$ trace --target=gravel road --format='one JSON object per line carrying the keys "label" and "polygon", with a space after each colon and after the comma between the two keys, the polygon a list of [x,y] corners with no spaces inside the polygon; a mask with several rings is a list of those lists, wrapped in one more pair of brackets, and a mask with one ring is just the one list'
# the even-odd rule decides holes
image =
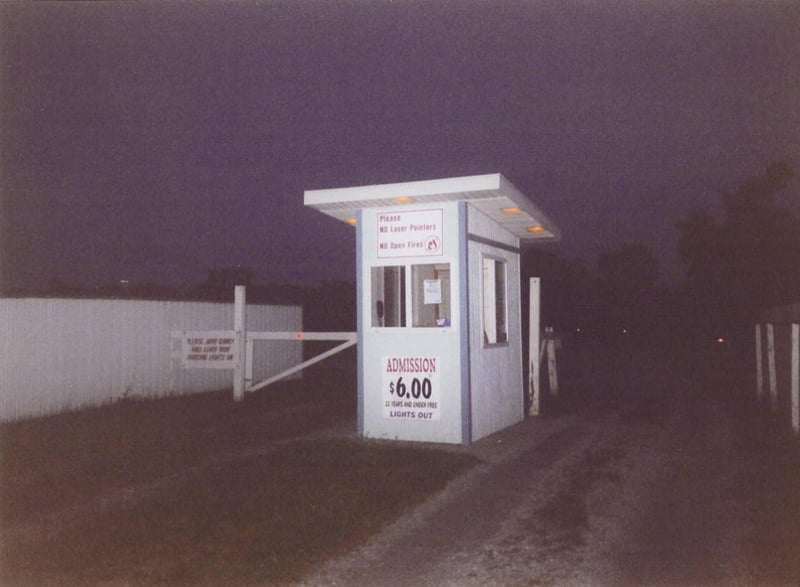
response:
{"label": "gravel road", "polygon": [[[687,380],[658,354],[630,349],[603,354],[595,351],[569,366],[560,399],[548,401],[542,414],[468,446],[435,446],[442,449],[473,454],[481,463],[355,549],[314,569],[301,583],[301,587],[508,586],[800,586],[800,443],[779,432],[774,419],[751,398],[732,390],[724,378]],[[327,404],[309,399],[282,406],[277,395],[270,407],[268,423],[258,409],[234,425],[259,433],[266,428],[278,439],[297,430],[317,429],[313,436],[355,437],[351,406],[340,398]],[[191,469],[129,491],[128,487],[104,497],[28,520],[0,539],[37,535],[77,523],[96,510],[129,506],[174,483],[183,487]],[[238,455],[238,449],[215,456],[222,462]],[[326,421],[332,427],[299,426]]]}
{"label": "gravel road", "polygon": [[[773,557],[771,566],[755,561],[754,545],[771,539],[754,535],[759,529],[758,503],[763,504],[763,484],[751,482],[761,463],[756,452],[744,450],[738,412],[718,397],[698,397],[681,390],[644,398],[629,395],[610,406],[595,401],[574,413],[531,419],[467,447],[457,447],[478,456],[484,463],[372,539],[361,548],[323,566],[302,584],[308,586],[382,586],[679,585],[683,586],[800,585],[800,556]],[[800,533],[789,533],[784,550],[800,552]]]}

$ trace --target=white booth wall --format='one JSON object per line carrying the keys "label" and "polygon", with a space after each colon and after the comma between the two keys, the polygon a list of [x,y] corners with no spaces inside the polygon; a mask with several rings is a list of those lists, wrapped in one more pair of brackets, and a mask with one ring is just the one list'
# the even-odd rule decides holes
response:
{"label": "white booth wall", "polygon": [[[524,419],[524,392],[522,367],[519,239],[466,202],[441,202],[424,208],[442,210],[442,254],[434,256],[380,257],[378,249],[378,217],[383,214],[416,212],[408,206],[363,210],[360,215],[358,252],[359,298],[359,432],[363,437],[451,443],[470,443]],[[376,310],[376,280],[382,280],[387,267],[405,267],[405,280],[412,280],[415,266],[432,264],[448,267],[449,325],[442,327],[414,327],[415,300],[421,298],[417,287],[409,283],[404,286],[408,294],[404,300],[406,326],[402,327],[382,326]],[[438,403],[431,419],[419,419],[414,398],[400,399],[388,392],[388,386],[398,380],[387,372],[387,360],[409,358],[434,358],[436,367],[431,399]],[[491,305],[493,285],[491,267],[502,268],[501,284],[503,305],[500,309]],[[384,319],[396,321],[395,311],[385,304]],[[497,313],[502,324],[492,332],[492,320],[485,317]],[[407,375],[403,383],[407,389],[411,382]],[[403,407],[410,400],[410,413]]]}
{"label": "white booth wall", "polygon": [[358,433],[363,437],[467,444],[523,420],[525,395],[523,376],[520,270],[521,244],[558,240],[559,229],[500,173],[420,181],[306,191],[304,203],[338,220],[357,226],[356,248],[358,311]]}
{"label": "white booth wall", "polygon": [[[459,293],[462,277],[459,202],[440,202],[417,207],[403,206],[362,210],[358,223],[359,329],[359,432],[363,437],[450,443],[463,443],[465,434],[462,394],[462,354],[466,352],[462,347],[462,317],[466,311]],[[410,293],[404,297],[405,327],[380,326],[376,308],[376,299],[373,268],[377,268],[376,279],[384,267],[404,267],[405,280],[414,281],[415,266],[448,267],[439,277],[442,289],[449,289],[448,326],[413,326],[421,307],[419,286],[409,283],[405,290]],[[428,212],[441,210],[441,254],[387,256],[378,249],[378,218],[381,214]],[[398,383],[399,374],[389,372],[390,363],[410,359],[425,360],[434,365],[435,372],[425,374],[431,383],[430,398],[399,398],[387,390],[389,385]],[[384,319],[389,320],[394,312],[385,299]],[[413,380],[409,374],[402,383],[409,393]],[[434,408],[416,409],[423,401],[436,403]]]}
{"label": "white booth wall", "polygon": [[[471,440],[476,440],[507,427],[524,419],[524,397],[521,338],[521,304],[519,240],[513,235],[470,205],[468,211],[468,225],[469,325],[469,347],[471,419]],[[486,314],[489,309],[485,303],[485,280],[490,277],[484,264],[486,260],[498,262],[504,266],[505,288],[505,340],[489,342],[486,331]]]}

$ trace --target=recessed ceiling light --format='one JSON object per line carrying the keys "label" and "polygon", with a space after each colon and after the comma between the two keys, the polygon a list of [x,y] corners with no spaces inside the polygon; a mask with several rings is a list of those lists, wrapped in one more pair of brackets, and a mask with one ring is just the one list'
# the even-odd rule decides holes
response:
{"label": "recessed ceiling light", "polygon": [[521,209],[518,207],[509,207],[505,208],[501,208],[501,211],[505,214],[517,214],[521,212]]}
{"label": "recessed ceiling light", "polygon": [[354,225],[356,225],[357,221],[357,219],[355,218],[348,218],[344,220],[347,224]]}
{"label": "recessed ceiling light", "polygon": [[414,200],[412,197],[408,196],[400,196],[395,198],[394,197],[393,201],[398,204],[407,204],[413,202]]}
{"label": "recessed ceiling light", "polygon": [[540,233],[545,231],[544,227],[540,225],[536,225],[534,226],[529,226],[527,229],[528,232],[533,233]]}

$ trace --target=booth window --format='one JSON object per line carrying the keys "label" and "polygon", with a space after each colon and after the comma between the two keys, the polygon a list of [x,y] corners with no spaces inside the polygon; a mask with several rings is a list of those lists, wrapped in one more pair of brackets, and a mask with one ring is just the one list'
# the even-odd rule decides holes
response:
{"label": "booth window", "polygon": [[406,287],[406,272],[404,266],[371,267],[371,290],[373,303],[372,316],[372,327],[404,327],[406,323],[406,311],[405,307],[406,297],[405,293]]}
{"label": "booth window", "polygon": [[483,281],[482,285],[483,329],[484,344],[490,345],[504,343],[508,341],[506,313],[507,299],[506,276],[506,262],[498,259],[490,258],[484,258],[482,264]]}
{"label": "booth window", "polygon": [[446,327],[451,325],[450,282],[450,264],[420,264],[411,266],[412,282],[412,327]]}

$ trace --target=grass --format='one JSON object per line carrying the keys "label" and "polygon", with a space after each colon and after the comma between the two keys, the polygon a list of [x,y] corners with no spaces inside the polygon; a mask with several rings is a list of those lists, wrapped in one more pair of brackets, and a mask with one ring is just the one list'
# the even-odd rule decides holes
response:
{"label": "grass", "polygon": [[[229,392],[155,400],[125,400],[106,406],[0,426],[0,444],[3,474],[0,480],[0,521],[6,522],[78,504],[87,497],[129,486],[151,482],[179,470],[198,465],[210,458],[262,445],[281,438],[305,433],[345,417],[350,409],[348,403],[335,396],[307,393],[297,382],[290,382],[268,394],[249,398],[240,404],[232,402]],[[313,419],[306,413],[311,405],[317,406]]]}
{"label": "grass", "polygon": [[[296,383],[250,404],[233,404],[227,394],[188,398],[126,403],[1,427],[3,464],[0,527],[4,537],[0,553],[0,585],[223,585],[284,584],[299,580],[313,565],[357,545],[412,506],[418,504],[474,463],[472,457],[424,448],[340,438],[286,440],[349,414],[352,407],[347,399],[330,403],[311,418],[308,413],[314,395],[299,391]],[[17,532],[11,540],[6,530],[23,527],[45,516],[68,521],[49,526],[57,531]],[[102,496],[123,494],[136,497],[101,508]],[[262,410],[281,408],[286,415],[265,420]],[[81,514],[63,518],[71,510]]]}

